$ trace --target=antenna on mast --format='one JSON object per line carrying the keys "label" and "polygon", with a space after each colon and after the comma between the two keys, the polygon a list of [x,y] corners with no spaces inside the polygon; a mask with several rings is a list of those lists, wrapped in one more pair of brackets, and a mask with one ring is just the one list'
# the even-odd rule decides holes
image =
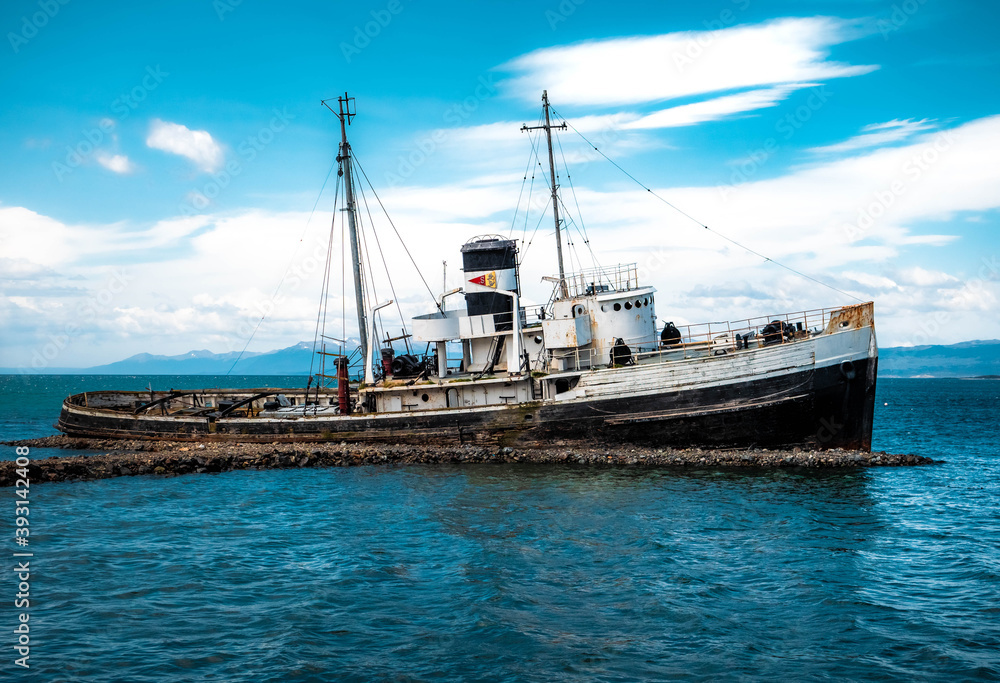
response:
{"label": "antenna on mast", "polygon": [[544,90],[542,98],[545,121],[545,125],[530,127],[523,125],[521,131],[529,131],[543,128],[546,132],[550,169],[552,205],[554,217],[560,291],[563,298],[568,298],[568,290],[565,277],[561,238],[561,223],[559,213],[558,186],[556,181],[553,148],[552,143],[552,130],[567,130],[567,125],[565,121],[560,126],[552,126],[550,119],[550,105],[547,94],[547,90]]}
{"label": "antenna on mast", "polygon": [[320,101],[340,120],[342,136],[337,160],[340,165],[339,174],[344,176],[346,205],[344,209],[347,213],[351,248],[353,272],[360,341],[362,350],[367,352],[367,328],[362,275],[362,267],[356,223],[356,208],[353,185],[351,159],[351,149],[347,139],[346,129],[357,112],[351,110],[351,103],[356,100],[345,92],[342,97],[338,97],[339,111],[335,111],[325,100]]}

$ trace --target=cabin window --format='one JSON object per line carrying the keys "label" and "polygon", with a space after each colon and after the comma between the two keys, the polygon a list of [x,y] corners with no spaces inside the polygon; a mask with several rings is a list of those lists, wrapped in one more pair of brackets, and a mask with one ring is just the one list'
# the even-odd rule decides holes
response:
{"label": "cabin window", "polygon": [[539,335],[535,335],[533,339],[535,344],[540,345],[543,343],[543,337]]}
{"label": "cabin window", "polygon": [[644,305],[649,305],[650,301],[650,297],[649,299],[648,297],[643,300]]}
{"label": "cabin window", "polygon": [[640,300],[636,300],[635,304],[636,308],[640,308],[642,307],[642,303]]}
{"label": "cabin window", "polygon": [[632,308],[632,303],[630,302],[625,302],[625,306],[624,304],[626,310],[631,310]]}
{"label": "cabin window", "polygon": [[424,402],[428,402],[429,400],[429,395],[426,393],[424,393],[423,395],[422,393],[421,400]]}
{"label": "cabin window", "polygon": [[615,311],[620,311],[621,309],[622,308],[620,303],[615,303],[613,307]]}

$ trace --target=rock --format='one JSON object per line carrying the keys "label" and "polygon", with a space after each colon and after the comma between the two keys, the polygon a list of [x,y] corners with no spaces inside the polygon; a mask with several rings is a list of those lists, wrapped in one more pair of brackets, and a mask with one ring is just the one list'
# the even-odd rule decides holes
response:
{"label": "rock", "polygon": [[[618,448],[568,441],[537,448],[481,445],[390,444],[272,443],[213,443],[179,447],[175,442],[92,440],[56,436],[10,444],[54,448],[68,448],[98,451],[98,455],[45,458],[32,463],[32,479],[40,482],[95,479],[146,473],[173,475],[190,472],[223,472],[236,470],[318,466],[348,466],[382,464],[522,462],[541,463],[563,463],[569,466],[591,465],[645,467],[671,466],[676,467],[812,467],[816,468],[921,465],[935,463],[932,459],[919,456],[851,451],[765,450],[761,449],[733,450],[646,448],[631,445]],[[0,462],[0,486],[12,486],[16,478],[12,461]],[[188,457],[183,453],[206,450],[212,451]]]}

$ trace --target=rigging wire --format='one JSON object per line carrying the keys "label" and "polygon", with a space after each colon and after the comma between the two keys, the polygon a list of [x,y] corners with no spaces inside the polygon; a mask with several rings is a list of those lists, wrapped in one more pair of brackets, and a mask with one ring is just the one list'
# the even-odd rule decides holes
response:
{"label": "rigging wire", "polygon": [[531,237],[525,245],[521,255],[521,261],[518,265],[523,264],[525,258],[528,250],[533,242],[534,239],[542,222],[547,214],[550,203],[547,203],[542,212],[536,225]]}
{"label": "rigging wire", "polygon": [[[536,150],[537,131],[537,127],[527,130],[532,151],[532,155],[529,155],[528,165],[530,165],[533,157],[536,165],[532,165],[532,174],[529,186],[529,192],[524,211],[524,223],[522,229],[522,243],[525,244],[525,254],[530,242],[527,233],[531,207],[531,199],[533,195],[533,186],[538,172],[535,167],[541,168],[541,163]],[[536,225],[535,230],[532,234],[531,240],[533,240],[541,221]],[[523,253],[518,264],[519,266],[523,264],[525,255]],[[541,123],[543,114],[540,113],[537,123]],[[542,169],[542,175],[544,179],[544,169]],[[545,210],[543,207],[542,215],[544,216]]]}
{"label": "rigging wire", "polygon": [[[601,266],[589,244],[589,242],[585,232],[582,233],[579,225],[569,212],[569,210],[561,196],[559,200],[567,216],[567,226],[566,230],[569,234],[570,227],[574,228],[587,245],[592,258],[597,275],[599,281],[604,280],[606,276],[603,271]],[[578,257],[582,271],[582,260]],[[609,285],[611,283],[610,278],[608,278]]]}
{"label": "rigging wire", "polygon": [[[563,210],[562,214],[563,220],[561,221],[563,230],[565,234],[567,247],[567,253],[570,265],[570,272],[578,272],[583,270],[583,263],[572,234],[571,227],[577,227],[577,232],[580,232],[572,213],[568,209],[561,196],[557,192],[556,199]],[[563,166],[569,178],[569,168],[565,161],[565,157],[563,154]],[[561,144],[557,136],[557,141],[560,147],[560,153],[562,153]],[[589,250],[589,245],[585,241],[585,245]],[[574,265],[574,258],[576,262]]]}
{"label": "rigging wire", "polygon": [[272,295],[264,312],[251,333],[244,346],[225,375],[228,376],[245,353],[271,308],[274,301],[289,272],[290,272],[296,256],[304,238],[316,209],[331,175],[334,169],[337,165],[337,161],[334,161],[330,168],[318,194],[299,240],[286,268],[277,285]]}
{"label": "rigging wire", "polygon": [[374,220],[371,214],[367,199],[362,188],[361,193],[362,199],[368,216],[375,241],[385,272],[390,288],[391,293],[400,319],[401,325],[405,335],[406,324],[401,307],[400,301],[395,291],[393,282],[375,226]]}
{"label": "rigging wire", "polygon": [[[524,223],[522,229],[522,243],[524,243],[527,237],[527,229],[531,206],[531,201],[533,194],[533,187],[535,179],[535,171],[532,167],[532,174],[529,186],[529,191],[525,206],[524,217]],[[529,165],[531,160],[529,156]]]}
{"label": "rigging wire", "polygon": [[[324,276],[321,288],[321,292],[310,362],[309,376],[312,377],[316,354],[316,348],[320,338],[325,333],[329,295],[330,270],[333,248],[340,184],[339,178],[336,185],[333,205],[334,209],[331,219],[330,235],[325,262]],[[321,373],[325,368],[321,361]]]}
{"label": "rigging wire", "polygon": [[[587,249],[590,254],[595,269],[599,269],[600,265],[594,252],[586,228],[583,217],[583,213],[580,208],[574,185],[572,179],[569,166],[565,156],[560,137],[556,137],[561,157],[566,171],[566,175],[577,211],[577,216],[579,217],[578,232],[582,232],[581,236]],[[560,201],[566,210],[567,216],[571,215],[560,197]]]}
{"label": "rigging wire", "polygon": [[388,213],[385,207],[360,163],[356,153],[354,157],[358,167],[373,193],[403,248],[417,272],[424,286],[427,290],[438,309],[443,313],[442,307],[425,279],[409,249]]}
{"label": "rigging wire", "polygon": [[[358,225],[358,233],[359,249],[363,262],[367,262],[367,272],[362,266],[363,276],[366,272],[368,276],[364,278],[363,287],[365,292],[371,291],[371,297],[369,301],[376,303],[379,301],[376,284],[374,278],[374,270],[371,265],[371,260],[368,245],[367,235],[365,234],[361,217],[355,208],[356,221]],[[378,340],[378,324],[374,319],[371,323],[374,329],[375,339]],[[362,349],[362,357],[366,359],[367,349]],[[359,185],[355,187],[355,197],[360,192]],[[365,311],[365,319],[367,325],[367,311]],[[381,314],[379,314],[377,319],[381,320]],[[374,340],[369,340],[371,346]],[[352,173],[352,182],[354,181],[354,177]]]}
{"label": "rigging wire", "polygon": [[[599,154],[613,165],[634,182],[665,204],[704,229],[748,252],[803,278],[823,286],[859,302],[863,302],[863,300],[836,287],[799,271],[767,256],[711,228],[678,207],[648,187],[603,152],[570,123],[566,122],[568,126]],[[559,118],[564,118],[558,113]]]}
{"label": "rigging wire", "polygon": [[[531,237],[526,244],[521,256],[520,266],[524,262],[528,249],[531,245],[546,214],[551,204],[551,197],[549,197],[533,232]],[[551,192],[551,186],[544,168],[538,155],[534,139],[529,138],[532,146],[532,153],[539,169],[541,169],[541,177],[545,182],[547,187]],[[525,224],[525,231],[527,227],[527,219],[528,217],[526,209]],[[537,171],[533,171],[533,180],[535,172]]]}
{"label": "rigging wire", "polygon": [[[508,239],[512,237],[517,217],[517,213],[520,207],[525,185],[528,179],[527,176],[528,170],[531,165],[531,158],[529,156],[524,173],[514,214],[512,217],[512,221],[508,236]],[[529,191],[529,205],[530,203],[530,189]]]}
{"label": "rigging wire", "polygon": [[[325,276],[324,290],[325,294],[323,303],[322,316],[322,330],[321,334],[325,337],[327,324],[329,305],[329,291],[331,279],[331,271],[332,257],[334,249],[334,226],[332,221],[330,239],[325,266],[326,271]],[[321,369],[322,374],[326,374],[326,356],[322,356]],[[343,220],[341,223],[341,233],[345,232],[343,229]],[[325,351],[325,346],[321,342],[321,346]],[[339,191],[339,183],[337,188]],[[337,216],[335,211],[334,216]]]}
{"label": "rigging wire", "polygon": [[[570,271],[583,270],[582,260],[574,242],[569,227],[571,223],[575,224],[573,217],[560,197],[557,198],[564,211],[564,219],[560,222],[564,227],[567,243],[567,256],[570,263]],[[552,187],[552,180],[546,172],[538,153],[538,146],[535,145],[535,139],[532,139],[532,153],[537,165],[541,170],[541,176],[546,183],[546,187],[551,191]],[[544,217],[552,203],[551,197],[549,197],[544,211],[541,217]],[[590,248],[589,241],[586,237],[584,240],[596,264],[596,257]],[[531,238],[533,240],[541,223],[540,219]],[[563,154],[563,162],[569,178],[568,166],[565,161],[565,157]],[[541,138],[541,133],[539,133],[537,138]],[[530,243],[525,248],[525,254]],[[557,171],[556,180],[559,177]],[[574,259],[575,257],[576,265],[574,265]],[[521,261],[523,264],[524,256]]]}

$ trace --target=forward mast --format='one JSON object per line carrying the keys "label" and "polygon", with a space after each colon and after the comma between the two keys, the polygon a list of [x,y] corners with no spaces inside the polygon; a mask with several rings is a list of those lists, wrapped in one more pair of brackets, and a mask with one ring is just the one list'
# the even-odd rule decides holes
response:
{"label": "forward mast", "polygon": [[324,104],[340,119],[342,138],[338,155],[339,173],[344,179],[346,204],[344,210],[347,214],[352,261],[352,265],[360,341],[362,350],[366,353],[368,349],[368,339],[364,295],[362,264],[360,252],[356,218],[356,207],[354,195],[351,158],[351,148],[347,138],[346,129],[357,112],[351,110],[351,103],[356,100],[345,92],[344,97],[338,97],[339,111],[334,111],[324,100]]}

